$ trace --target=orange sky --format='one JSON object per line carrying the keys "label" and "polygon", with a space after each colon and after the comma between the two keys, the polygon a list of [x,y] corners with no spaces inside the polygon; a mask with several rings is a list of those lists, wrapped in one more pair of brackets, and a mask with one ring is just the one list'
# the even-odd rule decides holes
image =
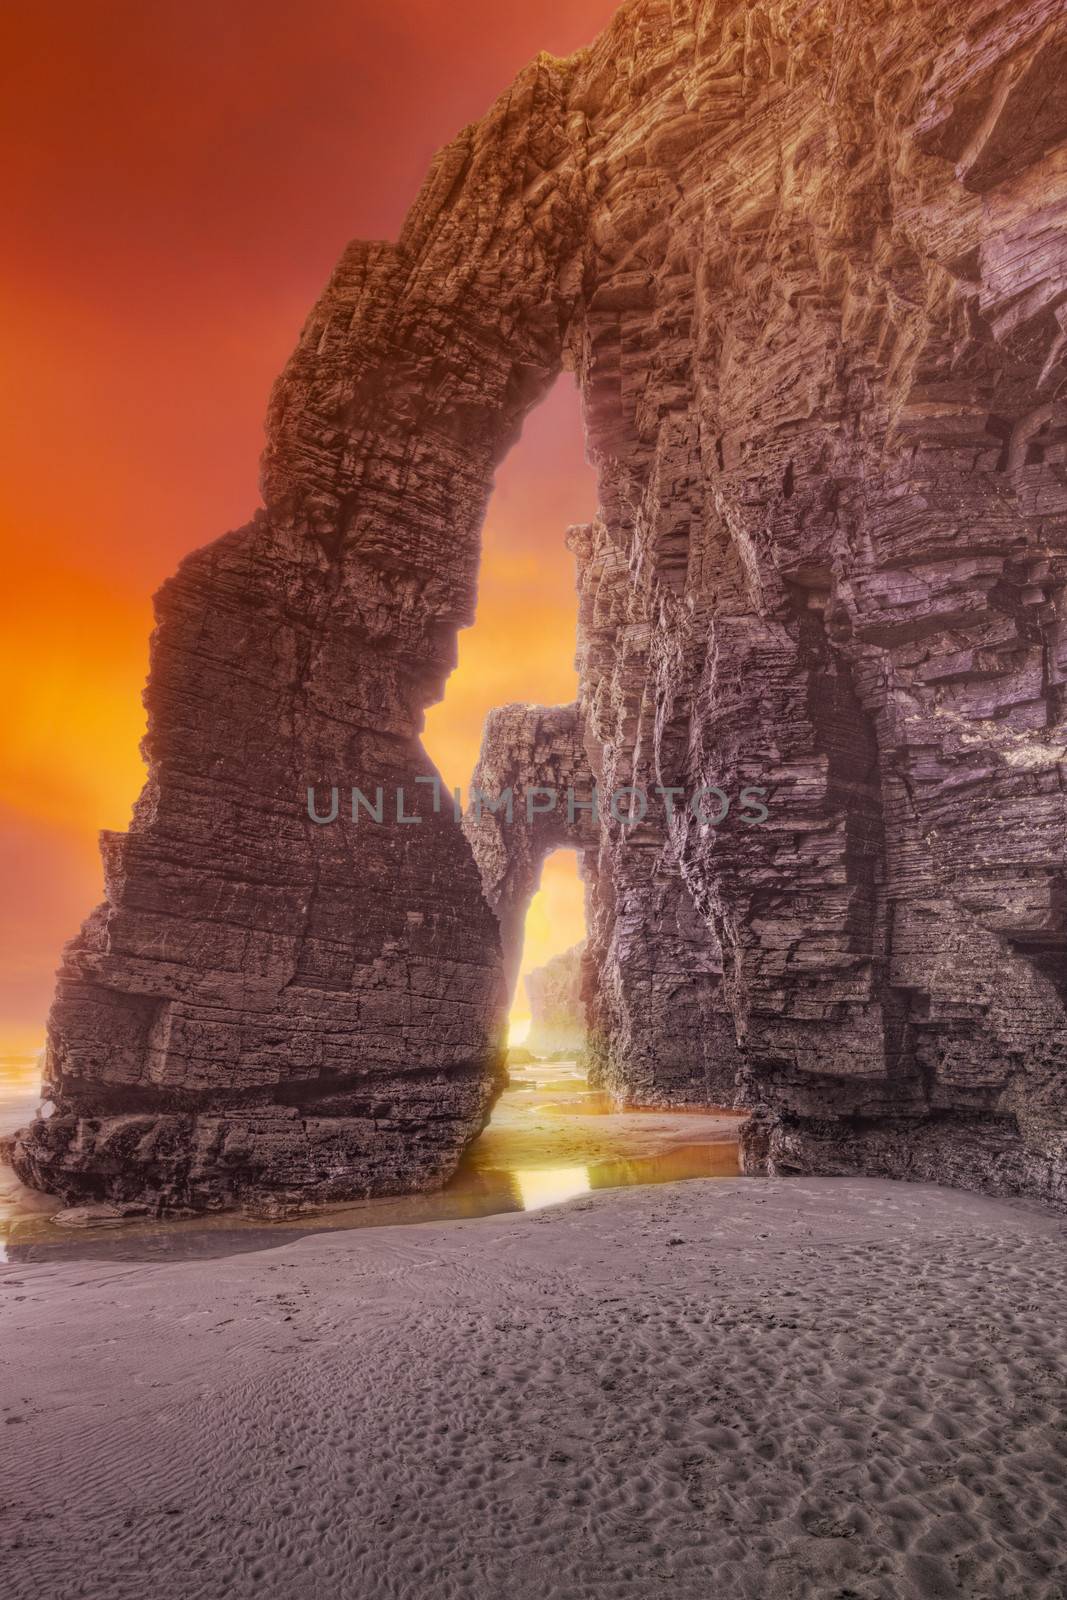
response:
{"label": "orange sky", "polygon": [[[8,894],[0,954],[0,1055],[38,1047],[59,948],[100,893],[96,831],[125,825],[142,773],[137,754],[151,593],[186,551],[245,521],[257,502],[257,468],[268,389],[342,246],[351,236],[394,237],[435,149],[481,112],[540,48],[562,55],[593,38],[615,9],[613,0],[547,0],[504,7],[488,1],[234,0],[61,0],[47,7],[17,0],[0,23],[0,121],[7,160],[0,231],[0,285],[7,311],[0,416],[5,455],[0,494],[5,582],[0,590],[4,732],[0,754],[0,870]],[[562,529],[592,513],[593,479],[584,464],[574,392],[560,386],[536,415],[501,473],[489,516],[478,623],[465,635],[446,703],[431,714],[427,743],[450,780],[467,781],[486,708],[509,699],[561,699],[573,694],[574,583]],[[533,965],[581,935],[580,895],[570,858],[555,857],[529,931]]]}

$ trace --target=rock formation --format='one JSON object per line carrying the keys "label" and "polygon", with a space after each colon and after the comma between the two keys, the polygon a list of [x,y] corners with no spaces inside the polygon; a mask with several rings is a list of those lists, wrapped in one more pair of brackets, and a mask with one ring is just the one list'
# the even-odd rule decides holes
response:
{"label": "rock formation", "polygon": [[585,1006],[582,997],[582,970],[583,942],[553,957],[542,966],[527,973],[524,982],[531,1011],[531,1023],[525,1046],[536,1056],[578,1058],[584,1053],[586,1034]]}
{"label": "rock formation", "polygon": [[[768,822],[746,827],[735,806],[718,826],[681,804],[634,827],[604,816],[588,845],[593,1050],[608,1085],[637,1097],[685,1097],[712,1055],[750,1108],[746,1158],[752,1170],[879,1171],[1067,1199],[1067,728],[1067,24],[1060,1],[629,0],[596,44],[566,61],[540,56],[487,115],[439,155],[397,245],[352,245],[311,317],[270,407],[262,514],[189,560],[161,594],[148,701],[150,778],[127,836],[106,840],[107,899],[66,954],[53,1014],[48,1075],[55,1113],[23,1134],[15,1158],[23,1176],[66,1193],[221,1202],[262,1187],[317,1193],[438,1181],[483,1118],[497,1082],[501,969],[495,925],[460,830],[446,807],[422,827],[313,824],[303,808],[308,782],[406,783],[428,770],[417,732],[454,659],[456,629],[472,618],[481,520],[495,465],[564,362],[577,372],[601,495],[597,521],[571,536],[579,565],[581,686],[572,724],[598,786],[764,788]],[[513,918],[529,869],[501,840],[495,863],[476,845]]]}
{"label": "rock formation", "polygon": [[[50,1020],[44,1091],[53,1104],[16,1147],[15,1164],[24,1178],[68,1197],[172,1207],[267,1204],[414,1188],[442,1180],[486,1118],[501,1074],[499,1013],[503,994],[498,936],[456,824],[432,812],[431,790],[411,786],[412,775],[433,771],[415,736],[428,686],[449,664],[429,652],[414,660],[373,641],[374,623],[341,598],[347,583],[367,593],[372,579],[310,537],[281,529],[263,518],[190,558],[157,597],[149,689],[148,780],[127,835],[103,837],[107,897],[66,951]],[[346,773],[369,790],[381,783],[391,807],[397,786],[407,784],[404,813],[423,812],[419,826],[351,821],[348,789],[341,788],[338,820],[319,826],[308,815],[306,785],[317,782],[320,815],[329,809],[331,781]]]}
{"label": "rock formation", "polygon": [[550,707],[516,704],[494,709],[487,718],[479,760],[471,780],[471,795],[462,825],[480,871],[484,895],[499,923],[508,996],[514,994],[521,958],[525,917],[531,899],[539,886],[544,860],[558,848],[574,848],[585,863],[597,847],[600,833],[592,812],[594,780],[590,772],[577,705]]}
{"label": "rock formation", "polygon": [[575,848],[581,863],[592,935],[581,969],[586,1032],[585,1061],[591,1082],[630,1104],[733,1104],[737,1093],[738,1053],[733,1020],[722,983],[722,961],[717,939],[698,915],[670,847],[662,807],[653,803],[640,827],[626,822],[631,801],[621,793],[613,811],[605,746],[587,735],[586,710],[612,691],[597,679],[597,663],[610,658],[615,639],[614,622],[598,623],[598,618],[614,618],[624,597],[625,566],[587,559],[591,528],[574,527],[568,541],[578,557],[582,595],[578,635],[582,703],[569,706],[510,705],[489,713],[463,825],[481,872],[485,896],[499,920],[509,996],[513,994],[521,959],[524,921],[546,857],[558,848]]}

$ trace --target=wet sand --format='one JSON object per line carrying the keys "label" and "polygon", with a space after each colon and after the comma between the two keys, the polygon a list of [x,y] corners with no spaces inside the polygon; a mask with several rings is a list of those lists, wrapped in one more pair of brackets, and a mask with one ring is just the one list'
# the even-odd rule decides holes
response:
{"label": "wet sand", "polygon": [[62,1263],[2,1268],[5,1485],[0,1557],[10,1600],[222,1600],[223,1595],[283,1600],[508,1599],[891,1600],[945,1596],[1062,1599],[1067,1590],[1062,1312],[1067,1299],[1067,1223],[1033,1206],[881,1181],[719,1179],[590,1193],[560,1206],[480,1220],[324,1233],[251,1255],[167,1265]]}

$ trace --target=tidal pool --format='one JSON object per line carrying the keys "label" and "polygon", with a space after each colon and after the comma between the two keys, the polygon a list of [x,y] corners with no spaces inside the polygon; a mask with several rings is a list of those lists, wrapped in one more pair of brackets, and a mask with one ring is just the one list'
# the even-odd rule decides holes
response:
{"label": "tidal pool", "polygon": [[[551,1206],[595,1190],[696,1178],[739,1177],[738,1136],[741,1114],[720,1108],[617,1110],[605,1095],[589,1088],[575,1061],[517,1066],[487,1128],[468,1152],[457,1174],[444,1189],[427,1194],[375,1199],[328,1207],[278,1224],[236,1213],[176,1220],[136,1219],[72,1229],[51,1221],[62,1203],[21,1186],[10,1167],[0,1164],[0,1260],[27,1262],[78,1260],[173,1260],[215,1257],[282,1245],[313,1232],[469,1218]],[[0,1134],[11,1132],[31,1117],[38,1098],[36,1061],[0,1062]]]}

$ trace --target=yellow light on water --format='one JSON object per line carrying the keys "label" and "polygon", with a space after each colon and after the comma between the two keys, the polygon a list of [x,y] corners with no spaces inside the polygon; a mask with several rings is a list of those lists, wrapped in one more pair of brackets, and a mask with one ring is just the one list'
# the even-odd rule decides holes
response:
{"label": "yellow light on water", "polygon": [[524,1210],[531,1210],[558,1203],[591,1192],[589,1173],[587,1167],[568,1167],[555,1169],[517,1171],[513,1174]]}

